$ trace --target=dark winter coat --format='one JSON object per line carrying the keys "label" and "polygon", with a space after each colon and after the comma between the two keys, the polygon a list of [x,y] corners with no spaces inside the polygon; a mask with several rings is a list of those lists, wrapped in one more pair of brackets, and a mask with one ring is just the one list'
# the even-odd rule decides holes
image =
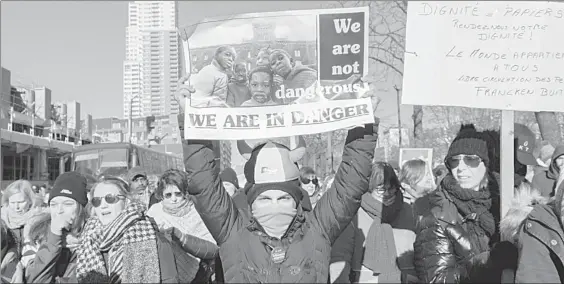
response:
{"label": "dark winter coat", "polygon": [[[31,259],[25,272],[26,283],[78,283],[76,275],[77,262],[78,258],[75,252],[63,246],[63,237],[52,233],[47,225],[46,239],[45,243],[41,245],[33,259]],[[172,252],[175,249],[181,249],[180,245],[174,247],[158,233],[157,243],[159,259],[161,270],[161,283],[178,283],[179,273],[176,268],[174,256]],[[50,215],[48,217],[50,221]]]}
{"label": "dark winter coat", "polygon": [[[368,178],[371,172],[371,164],[376,144],[376,136],[370,135],[363,136],[364,131],[350,131],[345,146],[342,162],[335,178],[334,187],[323,196],[313,211],[305,211],[299,203],[296,216],[281,240],[269,237],[254,218],[244,218],[223,187],[218,175],[219,167],[209,146],[210,143],[199,141],[184,142],[185,169],[191,174],[189,190],[196,200],[195,205],[203,220],[220,247],[220,254],[226,283],[327,283],[329,271],[328,272],[331,245],[353,218],[359,208],[361,196],[368,190]],[[286,260],[278,265],[271,260],[270,247],[282,246],[286,247]],[[352,137],[355,132],[358,136]]]}
{"label": "dark winter coat", "polygon": [[501,222],[500,228],[503,238],[512,241],[518,249],[518,262],[515,277],[515,283],[564,283],[564,232],[561,221],[557,213],[562,210],[562,200],[554,200],[550,202],[538,192],[516,192],[512,206]]}
{"label": "dark winter coat", "polygon": [[[491,265],[490,251],[480,252],[473,246],[465,227],[467,222],[473,222],[468,218],[463,218],[459,213],[457,208],[448,192],[440,185],[438,189],[431,193],[434,197],[435,202],[431,206],[431,211],[422,218],[418,224],[416,240],[414,244],[415,264],[418,278],[424,283],[459,283],[468,281],[473,282],[483,282],[498,283],[502,273]],[[490,190],[493,200],[492,208],[499,208],[499,178],[498,174],[491,174],[490,179]],[[479,241],[492,246],[498,238],[497,234],[490,239],[486,236],[481,237]],[[492,212],[493,216],[499,215]]]}

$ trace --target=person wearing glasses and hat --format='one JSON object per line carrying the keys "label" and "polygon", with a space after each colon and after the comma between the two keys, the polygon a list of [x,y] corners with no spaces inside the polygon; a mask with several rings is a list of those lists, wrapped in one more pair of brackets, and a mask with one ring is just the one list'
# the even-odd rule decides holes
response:
{"label": "person wearing glasses and hat", "polygon": [[426,212],[418,224],[416,240],[414,244],[415,266],[419,280],[423,282],[459,283],[465,281],[483,283],[500,283],[502,269],[511,267],[516,260],[507,253],[505,261],[496,258],[505,247],[497,245],[499,241],[500,204],[499,175],[489,169],[491,157],[488,148],[488,138],[485,133],[477,131],[473,125],[463,125],[450,146],[444,162],[449,171],[436,190],[429,195],[430,205],[430,212]]}

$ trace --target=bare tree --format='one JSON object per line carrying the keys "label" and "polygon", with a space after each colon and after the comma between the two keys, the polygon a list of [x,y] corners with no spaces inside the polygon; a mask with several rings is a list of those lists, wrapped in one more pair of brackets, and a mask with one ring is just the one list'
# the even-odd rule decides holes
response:
{"label": "bare tree", "polygon": [[[351,7],[366,6],[370,7],[371,20],[370,23],[370,57],[371,61],[378,63],[379,67],[375,70],[378,77],[387,79],[390,74],[394,76],[398,80],[403,79],[403,70],[405,47],[407,12],[407,1],[401,0],[395,0],[393,1],[339,1],[333,6],[346,7]],[[522,118],[527,117],[537,122],[542,139],[548,141],[554,145],[562,144],[562,123],[555,112],[535,112],[535,119],[525,114],[517,114]],[[426,144],[422,143],[423,135],[423,107],[419,106],[413,106],[413,113],[414,131],[413,133],[415,145],[419,147]],[[453,107],[447,107],[453,110],[448,112],[452,114],[460,111],[459,117],[478,119],[472,122],[479,121],[484,113],[484,110]],[[444,113],[445,107],[441,107],[434,112]],[[518,121],[530,127],[534,125],[525,121]],[[450,128],[451,125],[447,122],[443,129]],[[431,108],[425,107],[425,109],[433,110]],[[436,117],[440,120],[446,118]],[[498,113],[495,117],[500,117]],[[397,84],[401,85],[401,81]]]}

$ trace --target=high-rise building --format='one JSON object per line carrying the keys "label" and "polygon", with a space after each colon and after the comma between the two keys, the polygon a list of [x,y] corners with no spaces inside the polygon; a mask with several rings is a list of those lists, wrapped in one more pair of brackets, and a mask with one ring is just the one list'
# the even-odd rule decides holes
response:
{"label": "high-rise building", "polygon": [[124,118],[129,118],[130,114],[134,118],[152,115],[178,114],[178,104],[172,97],[180,74],[179,53],[179,38],[176,30],[177,22],[177,3],[173,1],[130,1],[128,9],[128,25],[126,29],[126,55],[123,67],[123,80]]}

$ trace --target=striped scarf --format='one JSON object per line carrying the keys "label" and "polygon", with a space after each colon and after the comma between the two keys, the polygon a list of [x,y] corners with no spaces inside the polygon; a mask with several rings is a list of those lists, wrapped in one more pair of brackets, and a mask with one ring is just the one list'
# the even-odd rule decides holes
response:
{"label": "striped scarf", "polygon": [[[86,282],[99,281],[99,277],[105,276],[109,277],[110,283],[160,283],[160,271],[158,263],[158,254],[156,244],[156,231],[152,223],[143,215],[142,206],[135,202],[131,202],[113,222],[104,227],[98,219],[94,217],[87,221],[82,237],[81,244],[77,250],[78,259],[77,276],[80,282]],[[107,251],[109,262],[107,266],[103,255]]]}

